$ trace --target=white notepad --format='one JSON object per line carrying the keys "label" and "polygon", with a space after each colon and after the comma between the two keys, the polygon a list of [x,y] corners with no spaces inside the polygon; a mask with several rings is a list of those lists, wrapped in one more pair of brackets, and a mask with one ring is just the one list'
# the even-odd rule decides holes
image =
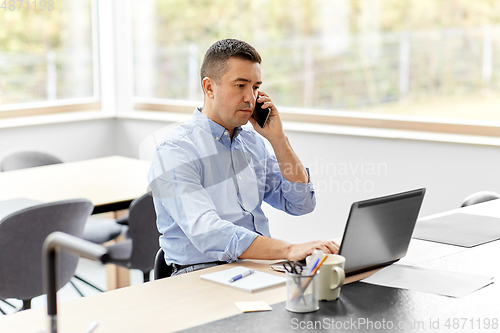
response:
{"label": "white notepad", "polygon": [[285,284],[286,282],[286,278],[281,276],[274,275],[256,270],[254,273],[244,277],[234,282],[230,283],[228,281],[233,277],[249,269],[248,267],[238,266],[226,270],[207,274],[201,275],[201,279],[217,283],[247,292],[252,292]]}

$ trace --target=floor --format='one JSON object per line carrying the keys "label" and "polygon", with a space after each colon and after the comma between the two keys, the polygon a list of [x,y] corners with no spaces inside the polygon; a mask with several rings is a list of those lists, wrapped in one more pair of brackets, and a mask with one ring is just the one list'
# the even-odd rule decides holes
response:
{"label": "floor", "polygon": [[[75,274],[105,290],[106,288],[106,273],[105,268],[102,264],[86,259],[80,258],[78,264]],[[69,283],[58,292],[58,302],[60,303],[81,298],[81,297],[72,285]],[[8,299],[7,301],[16,306],[16,310],[0,301],[0,308],[8,314],[18,311],[22,306],[22,302],[14,299]],[[98,291],[90,287],[75,279],[71,279],[85,296],[89,296],[98,293]],[[143,282],[143,273],[139,270],[130,270],[130,285],[136,285]],[[46,296],[35,297],[32,301],[32,308],[46,307]]]}

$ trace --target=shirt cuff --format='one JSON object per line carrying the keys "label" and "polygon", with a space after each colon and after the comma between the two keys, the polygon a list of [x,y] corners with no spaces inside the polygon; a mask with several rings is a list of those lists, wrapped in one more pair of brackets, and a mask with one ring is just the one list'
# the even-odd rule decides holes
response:
{"label": "shirt cuff", "polygon": [[308,194],[314,192],[314,190],[309,171],[309,168],[306,169],[308,175],[309,183],[301,183],[293,182],[288,180],[282,176],[282,192],[284,197],[288,200],[294,202],[299,202]]}
{"label": "shirt cuff", "polygon": [[237,261],[242,253],[246,251],[253,242],[258,235],[258,234],[247,229],[241,226],[232,236],[227,247],[226,248],[223,254],[226,257],[221,259],[223,261]]}

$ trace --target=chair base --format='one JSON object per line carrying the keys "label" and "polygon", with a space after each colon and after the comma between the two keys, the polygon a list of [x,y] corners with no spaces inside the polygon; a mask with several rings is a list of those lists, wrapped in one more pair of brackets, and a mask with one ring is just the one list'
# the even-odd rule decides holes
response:
{"label": "chair base", "polygon": [[[21,311],[31,309],[31,299],[29,300],[22,300],[23,304],[21,308],[17,311]],[[16,309],[16,306],[6,300],[0,299],[0,302],[6,304],[14,309]],[[4,315],[8,314],[4,311],[4,310],[0,308],[0,313]]]}
{"label": "chair base", "polygon": [[9,302],[5,300],[0,300],[2,302],[8,305],[13,308],[16,308],[16,306]]}
{"label": "chair base", "polygon": [[[4,303],[15,309],[17,307],[15,306],[11,303],[5,300],[0,300],[0,302]],[[2,310],[4,309],[0,308],[0,313],[3,313],[1,314],[6,315],[6,312]]]}
{"label": "chair base", "polygon": [[20,311],[31,309],[31,299],[27,300],[23,300],[23,305]]}
{"label": "chair base", "polygon": [[[104,290],[87,281],[80,277],[76,275],[73,277],[75,278],[81,282],[91,287],[100,292],[104,292]],[[74,282],[70,280],[71,285],[72,285],[79,294],[81,297],[85,297],[85,296],[81,291],[74,283]]]}

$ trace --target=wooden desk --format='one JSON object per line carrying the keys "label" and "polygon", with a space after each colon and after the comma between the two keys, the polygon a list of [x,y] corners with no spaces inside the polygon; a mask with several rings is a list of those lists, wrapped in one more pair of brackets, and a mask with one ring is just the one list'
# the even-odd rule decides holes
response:
{"label": "wooden desk", "polygon": [[127,209],[131,201],[147,192],[148,184],[146,177],[150,166],[150,162],[119,156],[111,156],[102,158],[44,166],[5,172],[0,172],[0,201],[20,198],[24,198],[46,202],[78,198],[88,198],[95,206],[93,214]]}
{"label": "wooden desk", "polygon": [[[165,332],[178,330],[240,313],[233,302],[238,301],[264,300],[271,304],[283,301],[285,296],[285,287],[280,287],[257,293],[247,293],[201,280],[199,276],[205,273],[226,269],[230,266],[243,264],[231,264],[214,267],[182,275],[107,292],[64,303],[58,305],[59,320],[59,328],[61,332],[84,332],[93,320],[98,320],[100,324],[96,332]],[[0,317],[0,332],[37,332],[45,328],[46,318],[46,308],[41,308]],[[255,262],[249,261],[244,265],[256,269],[271,272],[268,262]]]}
{"label": "wooden desk", "polygon": [[[62,332],[83,332],[93,320],[97,320],[100,324],[96,332],[165,332],[186,329],[195,332],[290,332],[292,320],[321,320],[328,318],[347,320],[351,318],[364,318],[374,321],[391,320],[405,322],[418,319],[428,325],[431,321],[440,320],[441,330],[425,329],[419,331],[451,331],[444,326],[447,319],[464,317],[479,319],[500,319],[500,285],[494,284],[465,297],[458,299],[412,291],[376,286],[358,282],[343,286],[340,299],[334,302],[321,302],[320,310],[312,314],[295,314],[284,310],[285,286],[250,294],[199,279],[201,274],[222,270],[235,265],[241,265],[276,274],[271,270],[267,261],[243,261],[152,282],[108,292],[64,303],[59,305],[59,327]],[[500,277],[500,270],[495,253],[500,252],[500,241],[496,241],[424,263],[422,267],[470,272]],[[45,327],[46,309],[35,309],[7,316],[0,317],[0,332],[37,332]],[[233,302],[264,300],[273,306],[273,311],[264,313],[240,314]],[[484,204],[484,208],[500,214],[500,200],[495,203]],[[355,328],[337,331],[354,332]],[[476,329],[461,332],[482,331]],[[395,330],[395,332],[405,332],[408,330]]]}

